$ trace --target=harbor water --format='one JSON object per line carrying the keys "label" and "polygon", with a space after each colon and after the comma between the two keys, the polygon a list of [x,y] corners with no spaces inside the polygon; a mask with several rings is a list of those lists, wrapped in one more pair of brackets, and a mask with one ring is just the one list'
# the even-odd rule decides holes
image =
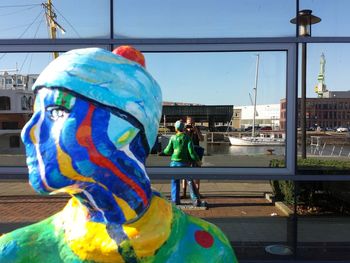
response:
{"label": "harbor water", "polygon": [[241,155],[259,155],[268,153],[268,150],[272,149],[273,150],[273,154],[278,155],[285,155],[285,146],[236,146],[232,146],[228,143],[213,144],[209,143],[208,143],[207,147],[207,151],[208,155],[236,155],[234,156]]}
{"label": "harbor water", "polygon": [[[236,155],[234,156],[243,155],[256,155],[267,154],[271,149],[274,155],[285,155],[286,148],[284,145],[280,146],[232,146],[228,143],[212,144],[208,143],[207,147],[207,151],[208,155]],[[326,145],[325,147],[307,146],[307,154],[317,156],[342,157],[350,157],[350,146],[346,145]],[[300,147],[298,149],[298,156],[301,152]]]}

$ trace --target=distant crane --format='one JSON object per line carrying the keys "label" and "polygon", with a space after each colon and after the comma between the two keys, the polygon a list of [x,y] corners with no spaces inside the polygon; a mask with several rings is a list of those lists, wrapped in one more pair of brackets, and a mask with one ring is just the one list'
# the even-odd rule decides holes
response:
{"label": "distant crane", "polygon": [[321,98],[323,97],[324,92],[327,92],[327,90],[325,82],[325,66],[326,62],[324,53],[321,54],[320,65],[320,71],[318,75],[318,83],[315,88],[315,93],[317,93],[318,97]]}

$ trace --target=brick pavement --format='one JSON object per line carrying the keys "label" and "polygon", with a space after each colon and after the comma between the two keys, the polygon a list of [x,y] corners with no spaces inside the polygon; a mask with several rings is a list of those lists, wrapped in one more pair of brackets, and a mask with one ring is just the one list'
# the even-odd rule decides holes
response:
{"label": "brick pavement", "polygon": [[[245,182],[223,183],[203,181],[201,187],[201,191],[209,205],[209,210],[185,210],[188,214],[203,218],[253,217],[270,216],[274,213],[279,216],[284,216],[278,209],[264,198],[264,193],[270,191],[269,185],[264,182],[259,182],[251,183]],[[34,222],[42,219],[62,209],[67,201],[67,197],[63,196],[41,196],[36,194],[29,185],[26,180],[2,180],[0,183],[0,223],[23,222]],[[165,181],[161,182],[157,181],[152,186],[157,190],[168,196],[170,191],[169,183]]]}
{"label": "brick pavement", "polygon": [[57,212],[63,208],[67,202],[68,198],[66,197],[44,197],[38,196],[8,196],[4,197],[0,197],[0,223],[4,224],[26,222],[36,222],[45,218]]}
{"label": "brick pavement", "polygon": [[[0,223],[36,222],[45,218],[61,210],[65,205],[67,203],[68,197],[53,197],[31,196],[7,196],[5,197],[0,197]],[[209,205],[209,210],[184,209],[185,212],[194,216],[204,218],[219,218],[242,217],[255,217],[270,216],[274,213],[278,216],[284,216],[281,212],[265,199],[259,198],[217,197],[205,198]]]}
{"label": "brick pavement", "polygon": [[[194,216],[203,218],[219,226],[231,240],[236,252],[240,259],[248,259],[252,260],[259,259],[283,259],[275,256],[267,255],[264,249],[266,245],[278,243],[281,244],[291,244],[289,240],[293,234],[292,221],[272,204],[264,198],[264,194],[271,191],[268,182],[246,182],[248,181],[226,183],[214,182],[207,182],[203,180],[201,187],[201,191],[209,205],[209,210],[185,210],[185,212]],[[59,211],[64,207],[68,200],[69,196],[40,196],[34,193],[26,181],[0,180],[0,233],[5,233],[20,227],[37,222]],[[166,196],[169,196],[169,182],[155,182],[152,187],[161,192]],[[350,230],[345,223],[340,226],[342,226],[342,231],[346,233]],[[314,235],[305,229],[303,234],[309,238]],[[322,255],[317,246],[317,251],[305,254]],[[327,236],[329,232],[333,233],[332,229],[327,232],[317,231]],[[323,224],[327,227],[328,221]],[[189,200],[181,200],[184,202],[189,202]],[[339,220],[333,223],[339,224]],[[328,252],[324,252],[326,258]]]}
{"label": "brick pavement", "polygon": [[209,197],[203,199],[208,202],[208,210],[185,210],[187,213],[197,217],[206,218],[220,218],[243,217],[268,217],[272,214],[275,216],[283,216],[283,214],[272,204],[264,198],[260,197]]}
{"label": "brick pavement", "polygon": [[[283,216],[282,212],[264,198],[264,193],[270,191],[269,185],[264,182],[246,183],[248,182],[224,183],[203,181],[201,185],[201,191],[209,205],[209,210],[185,209],[186,212],[192,215],[203,218],[218,218],[241,217],[270,217],[272,214],[278,216]],[[68,196],[61,195],[49,196],[41,196],[35,193],[29,185],[27,181],[23,180],[16,181],[14,180],[4,180],[0,182],[0,223],[25,222],[35,222],[43,219],[57,212],[62,209],[68,200]],[[153,184],[153,188],[161,192],[167,197],[169,197],[170,187],[169,183],[165,181],[161,182],[157,181]],[[190,202],[190,200],[182,200],[182,202]]]}

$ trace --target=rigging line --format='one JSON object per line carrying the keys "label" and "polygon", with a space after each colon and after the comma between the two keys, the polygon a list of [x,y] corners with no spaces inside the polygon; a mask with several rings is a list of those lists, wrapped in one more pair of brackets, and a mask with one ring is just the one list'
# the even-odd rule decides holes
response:
{"label": "rigging line", "polygon": [[81,37],[79,33],[78,32],[74,27],[69,21],[70,20],[67,20],[59,10],[53,5],[52,5],[55,10],[58,14],[62,16],[62,17],[73,30],[77,35],[79,37]]}
{"label": "rigging line", "polygon": [[0,60],[5,56],[7,55],[7,53],[3,53],[5,54],[1,55]]}
{"label": "rigging line", "polygon": [[13,29],[20,28],[28,26],[28,24],[21,24],[23,25],[19,25],[7,28],[3,29],[1,29],[2,33],[4,31],[12,30]]}
{"label": "rigging line", "polygon": [[0,58],[0,62],[7,54],[7,53],[3,53]]}
{"label": "rigging line", "polygon": [[23,61],[21,67],[20,66],[19,72],[22,72],[22,69],[30,53],[27,53],[24,60]]}
{"label": "rigging line", "polygon": [[[29,55],[31,55],[30,63],[28,69],[28,74],[31,67],[32,59],[32,54],[28,53],[27,53],[25,58],[22,64],[19,72],[22,72],[22,69],[24,65],[27,60]],[[39,30],[40,27],[44,19],[44,17],[43,15],[39,23],[38,24],[38,25],[34,34],[34,37],[33,38],[35,39]]]}
{"label": "rigging line", "polygon": [[35,6],[39,6],[42,4],[40,3],[36,4],[32,4],[20,5],[3,5],[1,6],[0,4],[0,8],[7,8],[22,7]]}
{"label": "rigging line", "polygon": [[8,13],[0,14],[1,16],[5,16],[15,14],[29,10],[30,10],[38,6],[33,6],[28,8],[27,8],[16,11],[15,11]]}
{"label": "rigging line", "polygon": [[40,27],[44,20],[44,16],[42,16],[42,17],[38,24],[36,31],[35,31],[33,39],[34,38],[35,39],[39,30]]}
{"label": "rigging line", "polygon": [[27,75],[32,74],[30,72],[33,58],[33,54],[31,52],[30,56],[31,54],[30,58],[27,71]]}
{"label": "rigging line", "polygon": [[43,10],[40,10],[39,14],[38,14],[32,22],[32,23],[28,25],[28,26],[24,31],[18,38],[21,38],[29,29],[36,21],[40,16],[42,14]]}

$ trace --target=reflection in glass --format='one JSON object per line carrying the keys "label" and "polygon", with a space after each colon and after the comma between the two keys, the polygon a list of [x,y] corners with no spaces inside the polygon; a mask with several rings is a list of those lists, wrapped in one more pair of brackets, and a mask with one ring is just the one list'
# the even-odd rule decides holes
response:
{"label": "reflection in glass", "polygon": [[43,69],[52,59],[52,53],[2,53],[0,55],[2,68],[0,68],[0,156],[0,166],[25,166],[25,157],[24,148],[20,138],[20,133],[23,127],[30,118],[33,108],[34,95],[31,88],[40,73]]}
{"label": "reflection in glass", "polygon": [[[159,83],[163,93],[163,110],[157,143],[154,147],[147,164],[151,166],[169,166],[169,157],[156,155],[166,147],[169,137],[174,134],[174,123],[180,119],[185,120],[187,116],[191,116],[203,135],[203,139],[199,144],[204,148],[203,167],[219,166],[238,167],[269,167],[271,160],[276,159],[283,161],[285,156],[285,146],[286,108],[280,105],[285,105],[286,89],[286,54],[282,52],[259,52],[259,65],[257,69],[257,52],[201,52],[197,53],[145,53],[147,68]],[[232,139],[243,141],[243,138],[251,138],[250,145],[232,143]],[[275,167],[285,167],[284,161]]]}
{"label": "reflection in glass", "polygon": [[[303,173],[315,173],[312,171],[319,170],[323,173],[330,174],[336,173],[349,174],[350,168],[349,162],[350,152],[350,135],[349,131],[350,125],[350,93],[347,86],[348,81],[347,74],[349,70],[350,48],[350,44],[308,44],[307,87],[306,112],[306,128],[307,160],[298,159],[298,168]],[[298,103],[298,129],[300,126],[300,103]],[[300,133],[300,128],[297,132]]]}
{"label": "reflection in glass", "polygon": [[215,38],[236,37],[291,36],[295,35],[295,27],[289,23],[290,18],[295,15],[295,0],[282,1],[276,0],[249,0],[251,1],[225,0],[220,2],[209,0],[174,1],[154,0],[150,1],[128,0],[115,0],[114,8],[115,34],[116,38],[196,38],[211,37]]}

